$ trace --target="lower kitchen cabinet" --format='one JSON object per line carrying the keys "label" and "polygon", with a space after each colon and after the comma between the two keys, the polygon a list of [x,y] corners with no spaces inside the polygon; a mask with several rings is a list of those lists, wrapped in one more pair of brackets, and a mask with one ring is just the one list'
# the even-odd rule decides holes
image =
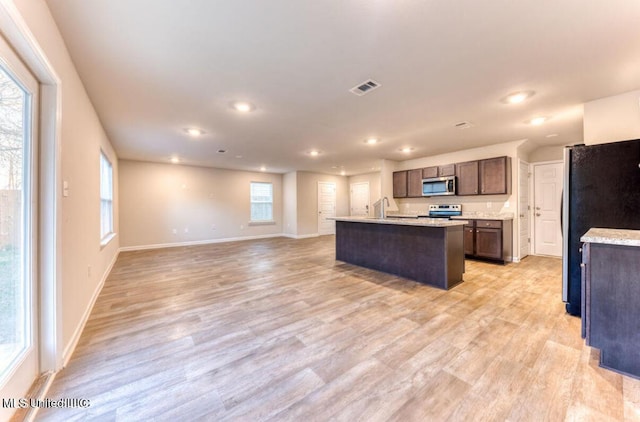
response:
{"label": "lower kitchen cabinet", "polygon": [[640,247],[597,243],[585,243],[583,247],[582,278],[582,335],[589,346],[600,349],[600,366],[640,379],[640,360],[637,355],[640,348],[640,332],[637,325],[640,317]]}
{"label": "lower kitchen cabinet", "polygon": [[464,226],[464,247],[466,258],[486,259],[494,261],[498,261],[504,263],[512,260],[512,220],[468,220],[470,224]]}

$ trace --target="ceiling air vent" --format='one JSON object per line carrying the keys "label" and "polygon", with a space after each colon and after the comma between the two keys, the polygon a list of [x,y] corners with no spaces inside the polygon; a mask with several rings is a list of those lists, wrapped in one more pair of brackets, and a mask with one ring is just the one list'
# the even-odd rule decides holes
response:
{"label": "ceiling air vent", "polygon": [[457,123],[453,126],[459,129],[467,129],[473,127],[473,124],[470,122],[465,121]]}
{"label": "ceiling air vent", "polygon": [[350,88],[350,92],[354,93],[355,95],[362,96],[367,93],[368,93],[381,86],[381,84],[371,79],[367,80],[362,83],[351,89]]}

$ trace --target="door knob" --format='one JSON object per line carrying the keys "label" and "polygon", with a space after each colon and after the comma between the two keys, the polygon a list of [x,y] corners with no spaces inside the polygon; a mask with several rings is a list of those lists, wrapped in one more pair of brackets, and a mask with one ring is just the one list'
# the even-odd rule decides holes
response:
{"label": "door knob", "polygon": [[540,210],[542,208],[538,207],[535,207],[536,210]]}
{"label": "door knob", "polygon": [[541,213],[536,213],[535,215],[539,217],[540,215],[541,217]]}

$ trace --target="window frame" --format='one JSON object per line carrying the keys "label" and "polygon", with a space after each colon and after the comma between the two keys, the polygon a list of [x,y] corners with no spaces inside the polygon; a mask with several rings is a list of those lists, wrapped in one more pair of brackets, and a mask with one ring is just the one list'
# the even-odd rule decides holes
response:
{"label": "window frame", "polygon": [[[274,188],[272,182],[256,181],[250,181],[250,214],[249,225],[262,225],[275,224],[274,215]],[[253,196],[253,189],[254,185],[268,185],[270,189],[270,201],[254,201]],[[253,208],[254,204],[270,204],[270,218],[266,219],[254,219],[254,215]]]}
{"label": "window frame", "polygon": [[[100,243],[102,247],[109,243],[112,238],[115,237],[114,224],[114,215],[113,202],[114,196],[113,173],[113,165],[105,152],[101,148],[100,153],[100,177],[99,181],[100,211]],[[106,190],[103,179],[105,170],[108,170],[108,197],[106,196],[104,191]],[[105,232],[105,208],[102,206],[108,204],[108,230]],[[106,163],[107,167],[103,167]]]}

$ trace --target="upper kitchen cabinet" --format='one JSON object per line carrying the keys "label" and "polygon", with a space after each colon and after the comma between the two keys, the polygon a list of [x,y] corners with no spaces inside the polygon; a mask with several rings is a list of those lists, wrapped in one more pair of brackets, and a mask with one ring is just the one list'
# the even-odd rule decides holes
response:
{"label": "upper kitchen cabinet", "polygon": [[511,194],[511,161],[510,157],[503,156],[489,159],[460,163],[456,164],[457,188],[457,195],[480,195]]}
{"label": "upper kitchen cabinet", "polygon": [[457,195],[478,195],[478,161],[470,161],[472,162],[459,163],[455,165],[455,170],[457,178]]}
{"label": "upper kitchen cabinet", "polygon": [[[422,187],[423,169],[416,169],[412,170],[407,170],[407,197],[422,197]],[[395,181],[394,186],[395,188]]]}
{"label": "upper kitchen cabinet", "polygon": [[455,164],[447,164],[449,165],[438,166],[438,177],[454,176],[456,175]]}
{"label": "upper kitchen cabinet", "polygon": [[407,171],[398,171],[393,173],[393,198],[402,198],[407,197]]}
{"label": "upper kitchen cabinet", "polygon": [[505,156],[495,158],[482,160],[479,161],[479,178],[480,194],[511,194],[511,158]]}
{"label": "upper kitchen cabinet", "polygon": [[431,178],[437,178],[439,174],[437,165],[432,167],[422,168],[422,176],[424,179]]}

